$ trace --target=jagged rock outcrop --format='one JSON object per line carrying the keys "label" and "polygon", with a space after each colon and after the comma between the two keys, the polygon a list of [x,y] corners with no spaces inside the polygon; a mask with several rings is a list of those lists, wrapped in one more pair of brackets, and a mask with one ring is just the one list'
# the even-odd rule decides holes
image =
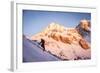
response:
{"label": "jagged rock outcrop", "polygon": [[90,47],[89,43],[84,40],[85,39],[80,39],[79,44],[80,44],[82,48],[87,49],[91,48]]}
{"label": "jagged rock outcrop", "polygon": [[37,34],[32,36],[30,39],[32,40],[36,40],[41,41],[42,38],[45,42],[44,44],[45,48],[45,52],[46,51],[58,57],[63,60],[70,60],[85,59],[90,59],[91,57],[91,50],[89,39],[88,41],[87,36],[90,40],[91,37],[90,36],[91,31],[90,30],[90,22],[87,20],[83,20],[79,22],[81,23],[75,28],[71,28],[65,27],[61,25],[56,23],[52,23],[45,28],[47,29],[45,29],[41,32]]}
{"label": "jagged rock outcrop", "polygon": [[91,25],[90,21],[86,20],[81,20],[79,24],[76,28],[76,30],[80,33],[78,34],[83,35],[81,36],[89,42],[91,42]]}

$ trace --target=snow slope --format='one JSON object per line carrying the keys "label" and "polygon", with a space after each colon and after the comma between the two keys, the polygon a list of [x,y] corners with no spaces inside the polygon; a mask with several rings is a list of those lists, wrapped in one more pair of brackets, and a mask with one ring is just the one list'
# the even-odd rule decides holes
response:
{"label": "snow slope", "polygon": [[61,60],[56,57],[47,52],[42,50],[42,46],[41,48],[38,43],[30,40],[28,39],[24,36],[23,39],[23,62],[34,62],[47,61],[56,61]]}

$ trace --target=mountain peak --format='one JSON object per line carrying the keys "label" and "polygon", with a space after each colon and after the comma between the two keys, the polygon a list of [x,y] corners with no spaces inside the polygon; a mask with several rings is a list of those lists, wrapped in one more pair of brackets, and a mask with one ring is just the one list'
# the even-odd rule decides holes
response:
{"label": "mountain peak", "polygon": [[49,24],[48,27],[49,28],[60,27],[61,25],[54,22],[53,22]]}
{"label": "mountain peak", "polygon": [[57,24],[55,22],[51,22],[49,25],[49,26],[53,26]]}
{"label": "mountain peak", "polygon": [[61,31],[61,32],[67,29],[63,26],[57,23],[53,22],[49,24],[45,30],[46,31]]}

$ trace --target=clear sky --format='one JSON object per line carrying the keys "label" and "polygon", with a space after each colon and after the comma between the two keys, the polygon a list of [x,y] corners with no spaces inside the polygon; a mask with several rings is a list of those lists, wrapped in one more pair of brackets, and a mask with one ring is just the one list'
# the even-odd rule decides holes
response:
{"label": "clear sky", "polygon": [[79,24],[80,20],[84,19],[91,20],[91,14],[90,13],[86,13],[72,12],[63,12],[49,11],[43,11],[29,10],[23,10],[23,34],[30,37],[31,36],[41,31],[42,31],[42,29],[46,28],[50,23],[55,22],[62,25],[66,27],[75,27]]}

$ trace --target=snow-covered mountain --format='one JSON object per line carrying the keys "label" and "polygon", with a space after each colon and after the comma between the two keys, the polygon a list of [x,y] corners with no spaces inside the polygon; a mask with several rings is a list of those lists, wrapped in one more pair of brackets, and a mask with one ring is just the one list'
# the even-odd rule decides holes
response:
{"label": "snow-covered mountain", "polygon": [[[34,35],[30,38],[28,38],[32,41],[35,41],[39,43],[42,43],[42,45],[40,44],[38,44],[38,46],[41,46],[43,49],[42,48],[41,53],[42,54],[43,53],[44,55],[43,48],[45,51],[45,52],[51,54],[53,57],[57,57],[57,59],[54,60],[58,60],[59,57],[60,60],[81,60],[90,59],[91,57],[91,48],[90,43],[91,45],[90,40],[91,39],[90,32],[91,34],[90,25],[91,25],[89,21],[87,20],[81,20],[78,26],[76,26],[76,28],[65,27],[62,25],[55,23],[54,22],[50,24],[44,29],[43,30],[42,32],[38,33],[35,35]],[[38,54],[39,52],[37,54],[37,50],[36,53],[34,50],[37,48],[39,49],[39,47],[37,47],[36,48],[36,44],[34,44],[35,48],[29,44],[29,47],[27,49],[28,51],[31,50],[31,53],[32,51],[31,49],[33,49],[34,52],[33,52],[34,54],[32,55],[35,60],[35,58],[37,59],[37,61],[42,61],[38,59],[40,59],[44,60],[46,59],[42,57],[44,56],[40,56],[39,55],[41,54],[39,54]],[[25,42],[24,44],[26,47],[23,48],[26,48],[27,47],[28,42],[27,44],[25,40],[24,41]],[[25,58],[27,55],[26,53]],[[35,55],[36,57],[35,57],[34,57]],[[27,51],[26,52],[27,54]],[[38,57],[39,56],[38,58],[37,55]]]}

